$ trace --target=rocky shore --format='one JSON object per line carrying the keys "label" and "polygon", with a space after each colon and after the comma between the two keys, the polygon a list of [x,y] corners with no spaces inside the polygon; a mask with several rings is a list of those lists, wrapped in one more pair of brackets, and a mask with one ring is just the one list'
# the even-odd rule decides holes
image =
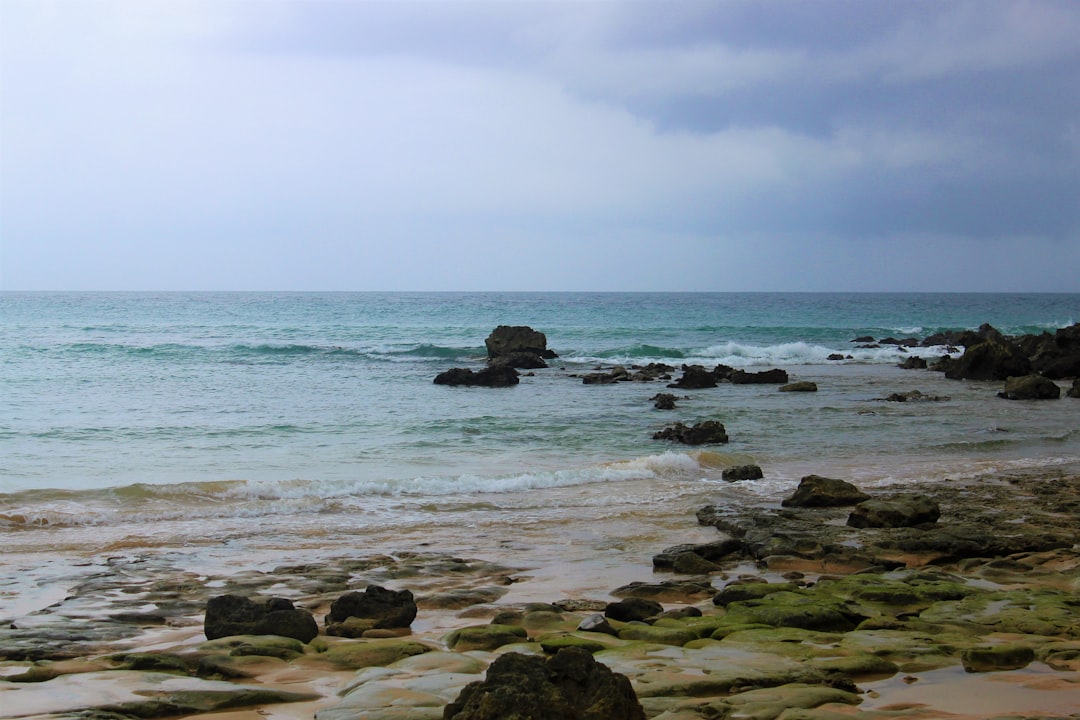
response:
{"label": "rocky shore", "polygon": [[[558,568],[510,567],[489,559],[468,559],[431,551],[325,557],[317,562],[209,576],[181,570],[165,556],[118,557],[74,584],[65,599],[0,628],[0,716],[100,720],[204,715],[237,720],[267,717],[382,720],[508,717],[506,707],[562,709],[512,717],[821,719],[1080,717],[1080,468],[1067,467],[865,492],[839,479],[807,477],[783,504],[741,508],[706,505],[685,519],[686,543],[656,548],[652,564],[626,568],[640,579],[587,596],[559,587]],[[301,638],[237,632],[210,619],[248,605],[220,598],[252,598],[268,613],[298,614]],[[530,583],[550,601],[513,602]],[[362,619],[366,593],[384,620]],[[479,685],[496,660],[501,664],[487,675],[504,686]],[[730,480],[756,475],[742,467]]]}

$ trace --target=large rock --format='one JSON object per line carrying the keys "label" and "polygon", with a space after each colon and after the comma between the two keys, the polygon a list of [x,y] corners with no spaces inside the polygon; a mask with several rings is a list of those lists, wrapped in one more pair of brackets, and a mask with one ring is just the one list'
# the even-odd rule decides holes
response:
{"label": "large rock", "polygon": [[610,603],[605,607],[604,615],[611,619],[623,622],[642,621],[664,612],[661,603],[652,600],[636,597],[631,597],[615,602]]}
{"label": "large rock", "polygon": [[1032,374],[1020,377],[1011,377],[1006,380],[1003,391],[999,392],[998,396],[1005,399],[1018,400],[1059,399],[1061,392],[1060,387],[1052,380],[1037,374]]}
{"label": "large rock", "polygon": [[547,340],[546,335],[527,326],[512,326],[500,325],[489,335],[485,342],[489,360],[495,360],[499,358],[519,354],[533,355],[545,359],[551,359],[559,356],[547,348]]}
{"label": "large rock", "polygon": [[508,365],[497,365],[478,371],[466,368],[453,368],[438,375],[434,380],[435,384],[455,386],[463,386],[508,387],[520,383],[518,372],[512,367]]}
{"label": "large rock", "polygon": [[306,643],[318,636],[318,626],[313,616],[307,611],[295,608],[290,600],[283,598],[271,598],[259,601],[243,596],[230,594],[210,598],[207,604],[204,621],[204,632],[208,640],[235,635],[276,635],[299,640]]}
{"label": "large rock", "polygon": [[653,439],[669,440],[690,445],[713,444],[727,443],[729,439],[723,424],[717,421],[708,420],[689,427],[682,423],[678,423],[661,431],[654,433]]}
{"label": "large rock", "polygon": [[930,498],[918,497],[872,500],[859,503],[850,514],[847,521],[847,526],[859,528],[888,528],[909,527],[936,522],[941,515],[939,504]]}
{"label": "large rock", "polygon": [[1072,385],[1066,394],[1071,398],[1080,398],[1080,379],[1075,379]]}
{"label": "large rock", "polygon": [[645,714],[626,676],[614,672],[594,659],[591,653],[579,647],[562,648],[550,659],[517,653],[507,653],[497,658],[488,668],[485,680],[471,683],[464,688],[456,700],[444,708],[443,720],[645,720]]}
{"label": "large rock", "polygon": [[364,592],[350,592],[343,595],[332,603],[326,619],[329,634],[343,635],[347,636],[355,634],[338,627],[352,618],[362,622],[353,624],[354,630],[408,628],[417,615],[417,607],[412,593],[408,590],[395,591],[374,585],[369,585]]}
{"label": "large rock", "polygon": [[1031,362],[1021,348],[992,327],[985,325],[980,328],[979,334],[964,336],[965,351],[962,356],[952,361],[945,373],[946,377],[952,379],[985,380],[1005,380],[1009,377],[1028,375],[1031,371]]}
{"label": "large rock", "polygon": [[852,505],[871,499],[869,495],[865,494],[852,484],[844,480],[828,478],[816,475],[810,475],[802,478],[798,487],[793,495],[783,500],[782,505],[786,507],[832,507]]}

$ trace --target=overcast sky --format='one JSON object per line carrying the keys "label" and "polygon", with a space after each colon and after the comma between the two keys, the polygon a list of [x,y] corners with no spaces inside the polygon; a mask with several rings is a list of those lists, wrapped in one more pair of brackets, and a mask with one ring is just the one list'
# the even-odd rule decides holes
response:
{"label": "overcast sky", "polygon": [[1080,2],[645,1],[619,2],[220,0],[0,0],[0,288],[154,290],[881,290],[1080,291]]}

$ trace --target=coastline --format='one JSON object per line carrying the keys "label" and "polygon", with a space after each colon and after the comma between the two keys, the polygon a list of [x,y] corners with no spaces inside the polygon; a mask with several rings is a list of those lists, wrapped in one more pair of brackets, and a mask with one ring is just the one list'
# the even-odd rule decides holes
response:
{"label": "coastline", "polygon": [[[147,694],[146,673],[126,669],[118,658],[147,653],[173,657],[212,655],[201,632],[206,597],[221,592],[285,596],[321,619],[336,596],[372,584],[412,590],[420,612],[404,637],[347,640],[322,634],[296,657],[240,666],[237,677],[197,671],[202,680],[307,693],[318,697],[293,703],[261,703],[225,714],[227,720],[252,720],[256,717],[307,718],[428,718],[442,717],[430,698],[452,699],[466,682],[478,679],[487,663],[506,651],[541,653],[541,638],[595,636],[574,629],[597,608],[626,594],[616,589],[631,584],[707,580],[713,592],[759,580],[797,585],[809,593],[844,574],[841,562],[745,557],[723,561],[705,577],[654,569],[651,558],[669,545],[714,543],[721,534],[695,520],[693,512],[661,502],[632,515],[594,516],[556,531],[542,522],[532,527],[489,524],[471,534],[415,530],[345,554],[315,547],[280,553],[252,544],[210,573],[190,567],[201,552],[185,554],[174,548],[141,548],[133,554],[90,555],[80,561],[86,574],[52,607],[15,619],[1,641],[10,654],[13,634],[24,633],[24,647],[38,647],[41,658],[0,662],[0,717],[89,717],[132,691]],[[1080,702],[1080,615],[1072,604],[1056,638],[988,627],[970,634],[970,620],[934,618],[936,628],[948,627],[948,652],[914,653],[893,672],[851,675],[859,705],[825,703],[799,711],[802,718],[899,718],[1074,717]],[[630,677],[649,716],[670,720],[699,717],[698,709],[772,687],[774,704],[797,702],[783,693],[805,685],[762,680],[760,686],[706,696],[679,683],[720,676],[754,654],[753,666],[767,677],[780,665],[786,673],[793,667],[792,647],[843,643],[834,632],[795,637],[734,641],[737,634],[679,644],[600,638],[612,647],[595,656]],[[1025,532],[1060,531],[1062,524],[1076,528],[1080,466],[1005,472],[917,489],[942,498],[943,524],[982,508],[983,520],[998,515],[991,531],[1001,532],[1023,520]],[[914,567],[886,574],[893,580],[914,573],[966,583],[985,592],[1076,593],[1080,590],[1080,554],[1075,545],[999,558],[936,560],[928,566],[904,557]],[[1055,643],[1063,648],[1055,667],[1036,659],[1012,671],[963,673],[959,656],[964,646],[1005,644],[1043,647]],[[367,669],[328,665],[320,659],[336,646],[401,642],[418,642],[431,651]],[[451,650],[446,643],[452,631],[485,624],[514,612],[530,639],[493,649]],[[698,588],[696,595],[675,587],[657,595],[667,610],[696,606],[707,620],[725,612]],[[1060,486],[1055,511],[1036,517],[1032,488]],[[734,518],[782,511],[768,501],[755,508],[729,508]],[[59,629],[66,625],[85,638],[103,630],[97,641],[66,643]],[[591,600],[590,610],[551,611],[553,604]],[[899,627],[888,632],[925,637],[927,626]],[[993,506],[971,498],[994,487]],[[821,526],[837,527],[840,510],[832,509]],[[850,567],[859,579],[886,569]],[[469,658],[471,672],[460,672],[453,658]],[[656,691],[657,682],[670,683],[671,696]],[[801,668],[816,663],[812,653],[798,661]],[[874,492],[885,495],[905,489],[894,485]],[[957,640],[960,626],[968,627],[967,641]],[[968,711],[960,711],[960,696],[968,697]],[[269,566],[281,559],[305,562]]]}

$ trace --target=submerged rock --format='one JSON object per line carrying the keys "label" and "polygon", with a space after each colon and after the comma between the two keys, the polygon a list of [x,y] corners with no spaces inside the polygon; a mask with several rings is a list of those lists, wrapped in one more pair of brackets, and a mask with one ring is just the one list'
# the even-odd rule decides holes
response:
{"label": "submerged rock", "polygon": [[1037,374],[1032,374],[1021,377],[1009,377],[1006,381],[1003,391],[998,393],[999,397],[1011,400],[1024,400],[1059,399],[1061,392],[1060,387],[1052,380]]}
{"label": "submerged rock", "polygon": [[497,365],[478,371],[466,368],[453,368],[437,375],[434,380],[435,384],[454,386],[508,387],[520,383],[519,374],[514,368],[507,365]]}
{"label": "submerged rock", "polygon": [[734,384],[785,384],[790,380],[787,372],[781,369],[773,369],[757,372],[747,372],[738,368],[731,373],[729,379]]}
{"label": "submerged rock", "polygon": [[661,431],[655,432],[652,439],[668,440],[691,445],[728,443],[729,439],[723,424],[717,421],[710,420],[701,422],[689,427],[682,423],[678,423]]}
{"label": "submerged rock", "polygon": [[683,375],[676,381],[667,386],[671,388],[688,389],[701,389],[717,387],[718,383],[715,375],[712,371],[706,370],[702,365],[682,365]]}
{"label": "submerged rock", "polygon": [[676,396],[669,393],[659,393],[651,398],[649,399],[653,402],[656,409],[667,410],[675,409],[676,405]]}
{"label": "submerged rock", "polygon": [[817,383],[810,381],[800,381],[784,385],[779,388],[779,392],[817,392],[818,388]]}

